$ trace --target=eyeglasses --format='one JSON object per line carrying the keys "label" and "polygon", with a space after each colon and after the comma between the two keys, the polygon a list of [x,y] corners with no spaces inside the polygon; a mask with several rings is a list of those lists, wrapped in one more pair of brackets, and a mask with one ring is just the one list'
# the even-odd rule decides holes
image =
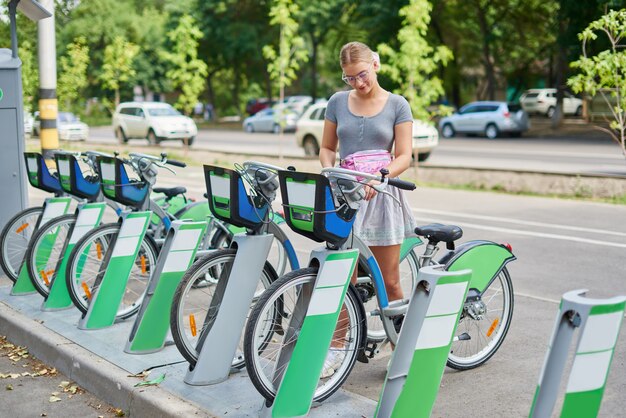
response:
{"label": "eyeglasses", "polygon": [[373,65],[373,60],[367,70],[361,72],[355,76],[346,76],[344,73],[342,76],[342,80],[347,84],[352,86],[356,84],[357,80],[360,80],[362,83],[366,83],[368,81],[370,70],[371,70]]}

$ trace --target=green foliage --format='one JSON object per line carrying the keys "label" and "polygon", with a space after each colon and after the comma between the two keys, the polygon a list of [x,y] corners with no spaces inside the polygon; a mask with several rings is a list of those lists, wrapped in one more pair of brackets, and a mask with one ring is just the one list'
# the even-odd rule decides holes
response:
{"label": "green foliage", "polygon": [[451,51],[446,46],[432,47],[426,38],[432,7],[428,0],[411,0],[409,4],[400,10],[400,16],[404,17],[403,26],[398,32],[397,39],[400,46],[397,51],[387,44],[379,44],[378,49],[381,57],[387,57],[388,61],[382,64],[381,70],[400,86],[394,91],[404,96],[409,102],[414,118],[422,120],[428,120],[432,117],[428,107],[444,94],[442,81],[435,75],[440,65],[445,65],[452,57]]}
{"label": "green foliage", "polygon": [[136,74],[133,64],[135,58],[139,51],[139,47],[128,41],[122,36],[117,36],[110,45],[105,48],[104,55],[104,61],[100,78],[104,88],[115,92],[115,107],[120,103],[119,92],[121,85],[128,84]]}
{"label": "green foliage", "polygon": [[263,51],[263,55],[269,62],[267,68],[268,72],[273,80],[277,81],[281,89],[290,85],[297,75],[301,63],[308,61],[308,55],[307,51],[304,47],[304,39],[297,35],[299,25],[293,17],[298,14],[299,7],[290,0],[275,0],[269,14],[271,25],[279,26],[280,32],[278,46],[278,51],[271,45],[264,46]]}
{"label": "green foliage", "polygon": [[[585,92],[592,96],[600,93],[611,110],[613,118],[610,124],[611,130],[606,130],[619,145],[626,157],[626,55],[624,39],[626,32],[626,10],[619,11],[611,11],[589,25],[584,31],[579,34],[579,38],[582,42],[582,48],[583,54],[578,60],[571,63],[571,67],[579,70],[579,73],[569,79],[568,83],[575,93]],[[609,48],[598,53],[590,56],[588,52],[591,42],[598,40],[598,32],[607,38],[609,42]]]}
{"label": "green foliage", "polygon": [[172,67],[166,74],[174,87],[180,90],[180,94],[176,103],[176,107],[187,114],[191,113],[205,87],[205,78],[208,73],[207,68],[207,64],[198,58],[198,44],[203,35],[197,26],[195,20],[190,15],[186,15],[181,18],[177,27],[168,33],[168,37],[172,44],[172,52],[165,51],[163,54],[164,58],[171,63]]}
{"label": "green foliage", "polygon": [[27,40],[20,43],[19,56],[22,62],[22,81],[24,108],[26,112],[29,112],[35,108],[35,99],[37,95],[39,84],[39,75],[37,63],[35,58],[36,56],[33,44]]}
{"label": "green foliage", "polygon": [[66,55],[62,56],[59,61],[59,72],[57,84],[57,94],[60,101],[64,102],[66,110],[70,110],[73,103],[82,97],[82,93],[88,84],[87,73],[87,69],[90,61],[89,54],[89,48],[86,44],[86,38],[80,37],[66,47]]}

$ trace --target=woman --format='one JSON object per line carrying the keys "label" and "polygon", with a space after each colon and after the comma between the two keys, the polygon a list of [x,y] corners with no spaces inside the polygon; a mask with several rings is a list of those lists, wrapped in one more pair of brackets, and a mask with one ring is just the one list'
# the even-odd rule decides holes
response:
{"label": "woman", "polygon": [[[389,154],[389,163],[385,166],[389,171],[389,177],[398,177],[410,166],[412,151],[412,116],[409,104],[403,97],[384,90],[378,83],[376,72],[380,69],[380,58],[365,43],[351,42],[342,47],[340,54],[340,64],[343,71],[343,79],[353,90],[334,93],[327,105],[322,142],[319,156],[322,167],[334,167],[338,145],[342,165],[355,161],[369,151],[384,150],[390,153],[394,149],[393,158]],[[390,301],[404,298],[400,282],[399,260],[401,244],[405,237],[413,233],[415,224],[409,207],[401,191],[393,187],[387,188],[402,204],[395,202],[393,198],[376,192],[373,188],[367,186],[365,200],[358,212],[352,231],[370,247],[381,269]],[[342,350],[330,350],[322,376],[329,377],[343,360]],[[333,339],[332,347],[341,347],[341,337]],[[356,273],[353,277],[353,284],[356,279]]]}

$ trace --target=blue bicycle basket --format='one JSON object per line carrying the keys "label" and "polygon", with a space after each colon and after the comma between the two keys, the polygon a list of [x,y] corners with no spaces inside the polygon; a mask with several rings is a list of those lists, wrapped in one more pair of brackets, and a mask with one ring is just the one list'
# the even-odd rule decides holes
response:
{"label": "blue bicycle basket", "polygon": [[123,161],[115,157],[97,156],[96,162],[101,179],[101,187],[104,195],[110,199],[127,206],[137,207],[141,206],[148,196],[149,186],[147,182],[140,180],[131,180],[128,175]]}
{"label": "blue bicycle basket", "polygon": [[327,241],[336,245],[342,244],[349,236],[355,219],[356,211],[345,206],[337,209],[335,203],[329,181],[326,177],[319,174],[304,173],[291,171],[278,171],[282,198],[285,209],[285,220],[292,230],[297,233],[319,242]]}
{"label": "blue bicycle basket", "polygon": [[267,218],[269,207],[269,203],[260,196],[252,196],[248,195],[243,180],[237,171],[221,167],[209,165],[204,165],[204,169],[209,207],[214,216],[223,221],[239,227],[254,229],[260,227]]}
{"label": "blue bicycle basket", "polygon": [[62,189],[69,194],[82,198],[90,200],[95,200],[99,194],[100,190],[100,184],[99,177],[95,176],[89,176],[85,177],[77,160],[74,155],[62,153],[55,153],[55,159]]}
{"label": "blue bicycle basket", "polygon": [[52,193],[59,194],[63,192],[59,179],[52,174],[50,172],[42,155],[34,152],[26,152],[24,154],[28,175],[28,180],[33,187]]}

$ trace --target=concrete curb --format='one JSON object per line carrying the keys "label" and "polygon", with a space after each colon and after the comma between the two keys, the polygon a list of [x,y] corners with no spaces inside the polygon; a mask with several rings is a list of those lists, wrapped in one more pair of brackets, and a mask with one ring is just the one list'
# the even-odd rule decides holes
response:
{"label": "concrete curb", "polygon": [[216,417],[211,413],[188,401],[179,398],[159,386],[133,387],[139,380],[127,376],[127,372],[78,345],[8,306],[4,303],[0,303],[0,333],[6,336],[15,344],[27,346],[30,353],[45,363],[65,374],[83,388],[105,401],[124,411],[127,417],[136,417]]}

